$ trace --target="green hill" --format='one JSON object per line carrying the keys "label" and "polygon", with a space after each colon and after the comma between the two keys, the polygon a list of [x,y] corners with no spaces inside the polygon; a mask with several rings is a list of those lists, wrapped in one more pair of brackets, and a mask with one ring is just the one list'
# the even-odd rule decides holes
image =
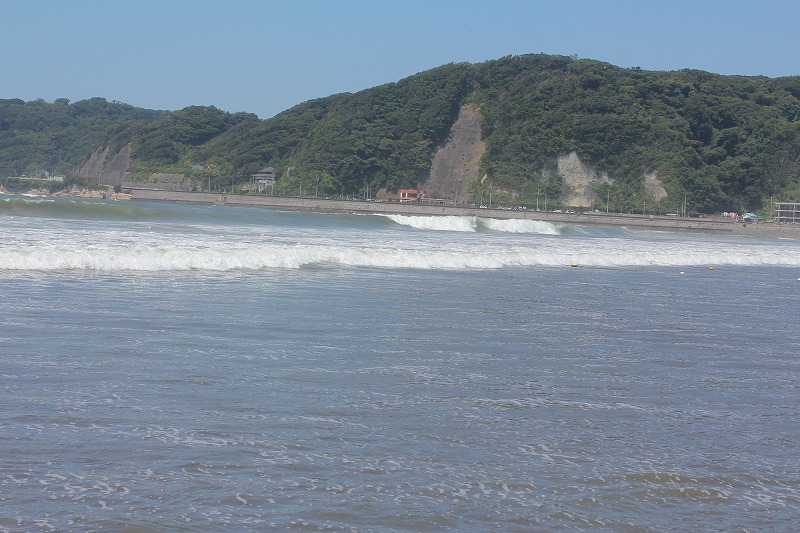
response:
{"label": "green hill", "polygon": [[[229,190],[248,183],[250,174],[268,165],[277,170],[277,193],[290,194],[318,190],[320,195],[363,195],[367,191],[421,186],[434,189],[437,194],[476,201],[491,191],[497,203],[535,205],[537,201],[596,208],[677,211],[685,206],[694,211],[749,210],[767,209],[770,199],[800,202],[800,76],[781,78],[726,76],[694,70],[658,72],[624,68],[593,60],[547,55],[511,56],[478,64],[449,64],[405,79],[352,94],[340,94],[305,102],[266,121],[246,113],[229,114],[212,107],[192,107],[170,113],[141,110],[97,99],[77,103],[0,101],[0,176],[38,169],[73,170],[99,147],[109,146],[108,159],[129,142],[132,150],[128,177],[144,182],[155,173],[182,174],[194,186]],[[466,108],[480,114],[479,142],[458,147],[460,117]],[[477,159],[473,169],[466,158]]]}
{"label": "green hill", "polygon": [[109,102],[100,97],[71,103],[66,99],[59,99],[50,104],[41,99],[28,102],[18,99],[0,99],[0,177],[25,175],[33,175],[39,169],[56,174],[72,174],[95,150],[99,145],[106,142],[116,132],[138,122],[150,122],[167,112],[142,109],[118,102]]}

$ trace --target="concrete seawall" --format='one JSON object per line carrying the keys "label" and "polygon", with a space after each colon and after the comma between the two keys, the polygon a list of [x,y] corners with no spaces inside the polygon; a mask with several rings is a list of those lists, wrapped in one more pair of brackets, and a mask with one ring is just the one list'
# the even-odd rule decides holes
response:
{"label": "concrete seawall", "polygon": [[335,199],[286,197],[216,193],[166,191],[151,189],[129,189],[133,200],[163,201],[220,205],[259,207],[290,211],[307,211],[353,213],[374,213],[437,216],[474,216],[503,219],[523,219],[566,223],[579,225],[590,224],[670,231],[695,231],[771,237],[800,238],[800,225],[790,225],[766,223],[735,223],[728,221],[667,216],[623,215],[591,212],[580,214],[547,212],[527,210],[474,208],[470,207],[390,203]]}

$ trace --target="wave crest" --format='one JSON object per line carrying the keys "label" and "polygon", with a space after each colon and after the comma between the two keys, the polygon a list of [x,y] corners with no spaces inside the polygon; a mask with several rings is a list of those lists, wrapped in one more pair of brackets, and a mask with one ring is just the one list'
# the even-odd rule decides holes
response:
{"label": "wave crest", "polygon": [[579,265],[589,267],[627,267],[660,266],[693,267],[713,265],[755,266],[760,265],[800,267],[800,254],[787,254],[780,247],[764,246],[757,249],[738,250],[736,246],[708,246],[667,243],[659,244],[612,239],[590,242],[570,239],[541,241],[532,246],[482,245],[477,248],[420,246],[391,247],[373,245],[299,244],[246,242],[242,243],[202,242],[178,244],[163,242],[148,244],[140,243],[119,243],[88,245],[82,243],[44,244],[13,244],[0,247],[0,271],[64,271],[79,270],[102,271],[222,271],[276,269],[296,269],[311,266],[368,267],[408,269],[458,270],[469,269],[485,270],[512,267]]}
{"label": "wave crest", "polygon": [[421,229],[441,231],[473,232],[483,230],[512,233],[560,234],[559,227],[549,222],[521,219],[501,219],[467,216],[420,216],[387,214],[383,216],[400,225]]}

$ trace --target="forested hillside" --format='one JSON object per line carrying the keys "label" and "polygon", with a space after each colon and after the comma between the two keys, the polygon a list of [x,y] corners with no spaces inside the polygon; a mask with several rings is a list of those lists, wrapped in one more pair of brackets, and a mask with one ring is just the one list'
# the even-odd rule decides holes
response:
{"label": "forested hillside", "polygon": [[361,190],[366,182],[371,188],[414,186],[426,177],[433,151],[445,140],[463,102],[469,93],[472,67],[465,64],[444,66],[400,81],[352,94],[342,94],[303,103],[267,121],[246,120],[192,153],[198,161],[211,162],[225,174],[232,173],[245,176],[266,165],[271,165],[282,171],[283,177],[279,180],[280,190],[288,194],[298,194],[302,185],[308,191],[319,176],[321,190],[326,194],[350,194]]}
{"label": "forested hillside", "polygon": [[610,195],[622,204],[641,204],[643,175],[656,170],[671,196],[662,203],[673,205],[686,193],[698,210],[758,208],[774,194],[800,201],[800,77],[773,79],[761,77],[722,76],[700,71],[655,72],[621,68],[597,61],[538,55],[506,58],[477,65],[479,85],[475,93],[485,117],[484,132],[488,148],[484,161],[487,171],[510,185],[522,183],[555,156],[574,150],[585,161],[609,173],[613,181]]}
{"label": "forested hillside", "polygon": [[138,108],[120,102],[109,102],[102,98],[93,98],[72,103],[67,99],[59,99],[52,103],[38,100],[28,102],[18,99],[0,99],[0,177],[17,176],[24,174],[34,175],[38,169],[61,175],[71,175],[90,156],[100,144],[105,143],[116,131],[138,122],[150,121],[166,113]]}
{"label": "forested hillside", "polygon": [[[607,174],[608,180],[595,184],[596,206],[630,210],[645,203],[657,210],[674,211],[685,199],[693,211],[760,209],[774,200],[800,201],[800,77],[779,78],[724,76],[693,70],[658,72],[612,66],[598,61],[540,54],[507,57],[478,64],[451,64],[353,94],[340,94],[306,102],[265,121],[246,113],[229,114],[212,107],[191,107],[170,114],[148,111],[97,99],[71,104],[0,100],[0,173],[17,174],[38,167],[66,171],[75,167],[99,146],[110,146],[109,154],[130,141],[132,154],[129,177],[144,181],[155,172],[180,173],[219,190],[248,182],[250,174],[267,165],[277,169],[279,193],[296,194],[316,188],[324,195],[361,194],[366,189],[410,187],[426,182],[435,150],[445,142],[463,105],[476,106],[483,118],[481,128],[486,147],[480,166],[488,180],[467,184],[474,193],[491,183],[495,198],[506,203],[533,205],[537,196],[546,195],[555,206],[563,191],[557,159],[574,151],[582,162]],[[650,198],[643,176],[653,175],[668,196]]]}

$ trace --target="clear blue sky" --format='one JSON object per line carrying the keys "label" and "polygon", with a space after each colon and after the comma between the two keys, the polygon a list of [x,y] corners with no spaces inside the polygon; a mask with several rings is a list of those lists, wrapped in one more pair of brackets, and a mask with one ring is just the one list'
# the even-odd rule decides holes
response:
{"label": "clear blue sky", "polygon": [[800,75],[800,0],[481,0],[33,0],[0,0],[0,98],[80,100],[97,96],[151,109],[178,109],[192,105],[212,105],[229,112],[246,111],[267,118],[304,101],[343,92],[353,92],[396,80],[451,62],[480,62],[512,54],[553,53],[595,59],[626,67],[638,66],[648,70],[700,69],[723,74],[780,76]]}

